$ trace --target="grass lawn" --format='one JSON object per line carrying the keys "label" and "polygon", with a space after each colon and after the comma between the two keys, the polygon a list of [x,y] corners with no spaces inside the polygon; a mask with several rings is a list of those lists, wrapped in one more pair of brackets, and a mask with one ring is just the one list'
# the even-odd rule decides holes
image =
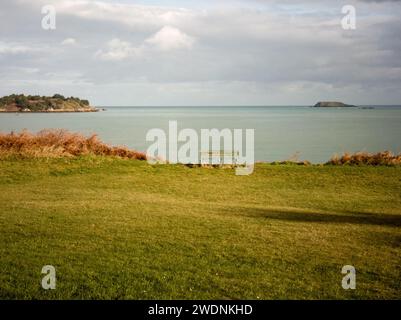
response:
{"label": "grass lawn", "polygon": [[[85,157],[81,158],[0,160],[0,299],[256,299],[310,299],[401,298],[401,167],[300,166],[258,164],[252,176],[235,176],[233,169],[190,168],[178,165],[149,166],[146,162],[102,157]],[[54,291],[41,289],[41,267],[48,264],[55,266],[57,271],[57,287]],[[343,264],[356,267],[356,290],[344,290],[341,285]]]}

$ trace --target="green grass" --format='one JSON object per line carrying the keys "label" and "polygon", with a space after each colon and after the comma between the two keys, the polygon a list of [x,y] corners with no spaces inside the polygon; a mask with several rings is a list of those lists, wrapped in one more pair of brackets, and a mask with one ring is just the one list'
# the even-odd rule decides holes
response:
{"label": "green grass", "polygon": [[[0,161],[0,298],[5,299],[295,299],[401,299],[401,167],[300,166],[258,164],[252,176],[235,176],[234,170],[197,168],[167,165],[151,166],[145,162],[99,157],[62,159],[9,159]],[[48,264],[55,266],[57,271],[57,289],[45,291],[41,287],[41,267]],[[344,290],[341,286],[341,267],[348,264],[353,265],[357,273],[357,290]]]}

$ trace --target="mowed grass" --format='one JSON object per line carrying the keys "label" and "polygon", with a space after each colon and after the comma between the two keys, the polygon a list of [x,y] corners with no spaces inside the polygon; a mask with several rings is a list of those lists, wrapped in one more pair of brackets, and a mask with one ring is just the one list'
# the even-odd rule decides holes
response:
{"label": "mowed grass", "polygon": [[[309,166],[259,164],[251,176],[236,176],[231,169],[190,168],[179,165],[150,166],[145,161],[125,160],[106,157],[84,157],[53,159],[9,159],[0,161],[0,299],[307,299],[401,299],[401,167]],[[45,290],[41,288],[42,267],[49,264],[55,266],[57,273],[57,286],[55,290]],[[341,269],[345,264],[356,267],[357,290],[343,290]]]}

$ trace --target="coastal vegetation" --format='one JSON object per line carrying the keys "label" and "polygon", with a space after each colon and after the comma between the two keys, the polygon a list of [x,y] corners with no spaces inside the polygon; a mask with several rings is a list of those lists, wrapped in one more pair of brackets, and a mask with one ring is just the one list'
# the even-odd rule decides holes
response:
{"label": "coastal vegetation", "polygon": [[349,153],[345,153],[340,156],[335,154],[328,163],[334,165],[369,165],[378,166],[383,165],[387,166],[396,165],[401,165],[401,154],[394,154],[389,151],[382,151],[384,152],[372,153],[365,152]]}
{"label": "coastal vegetation", "polygon": [[[122,158],[131,159],[146,160],[148,156],[143,152],[132,150],[124,146],[110,146],[99,140],[98,136],[95,134],[88,136],[60,129],[49,129],[42,130],[35,134],[25,130],[20,132],[0,133],[0,157],[9,156],[32,157],[68,157],[89,155],[110,156],[116,156]],[[388,166],[401,165],[401,154],[394,154],[389,151],[374,153],[361,152],[351,153],[345,153],[341,155],[336,154],[324,165],[367,165],[378,166],[383,165]],[[270,164],[277,165],[293,164],[302,165],[313,165],[308,161],[299,161],[296,156],[287,160],[273,162]],[[191,165],[191,167],[196,167],[196,165]]]}
{"label": "coastal vegetation", "polygon": [[13,94],[12,95],[6,96],[0,98],[0,112],[88,112],[97,111],[98,109],[91,107],[88,100],[84,100],[74,97],[67,98],[59,94],[56,94],[50,97],[35,95]]}
{"label": "coastal vegetation", "polygon": [[43,130],[35,134],[25,131],[18,133],[0,134],[0,157],[3,156],[42,157],[67,157],[89,155],[116,156],[121,158],[146,160],[146,155],[143,153],[120,146],[121,147],[110,146],[100,141],[95,133],[88,137],[78,133],[73,133],[66,130]]}
{"label": "coastal vegetation", "polygon": [[[148,165],[143,154],[106,145],[93,136],[87,137],[65,131],[43,131],[37,134],[25,132],[0,135],[0,269],[0,299],[319,299],[399,299],[401,290],[401,167],[391,161],[385,165],[365,165],[373,163],[340,160],[328,165],[299,164],[295,162],[276,164],[258,163],[250,176],[236,176],[233,169],[219,169],[173,165]],[[56,268],[57,290],[43,290],[41,284],[43,265],[52,265]],[[356,267],[357,290],[344,290],[341,285],[343,275],[340,271],[345,264]],[[382,157],[391,158],[385,152]]]}

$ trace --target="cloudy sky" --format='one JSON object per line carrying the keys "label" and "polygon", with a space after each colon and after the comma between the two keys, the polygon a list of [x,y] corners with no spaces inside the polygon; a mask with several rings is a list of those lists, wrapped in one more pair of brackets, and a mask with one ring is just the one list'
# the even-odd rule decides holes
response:
{"label": "cloudy sky", "polygon": [[[180,105],[309,105],[321,100],[337,100],[357,104],[401,104],[401,1],[357,0],[307,0],[201,0],[140,1],[128,0],[0,0],[0,95],[19,93],[48,95],[58,93],[86,98],[98,106],[124,105],[143,106]],[[357,17],[356,30],[345,30],[340,26],[343,15],[341,9],[346,3],[355,6]],[[43,5],[53,5],[56,10],[56,30],[42,29]]]}

